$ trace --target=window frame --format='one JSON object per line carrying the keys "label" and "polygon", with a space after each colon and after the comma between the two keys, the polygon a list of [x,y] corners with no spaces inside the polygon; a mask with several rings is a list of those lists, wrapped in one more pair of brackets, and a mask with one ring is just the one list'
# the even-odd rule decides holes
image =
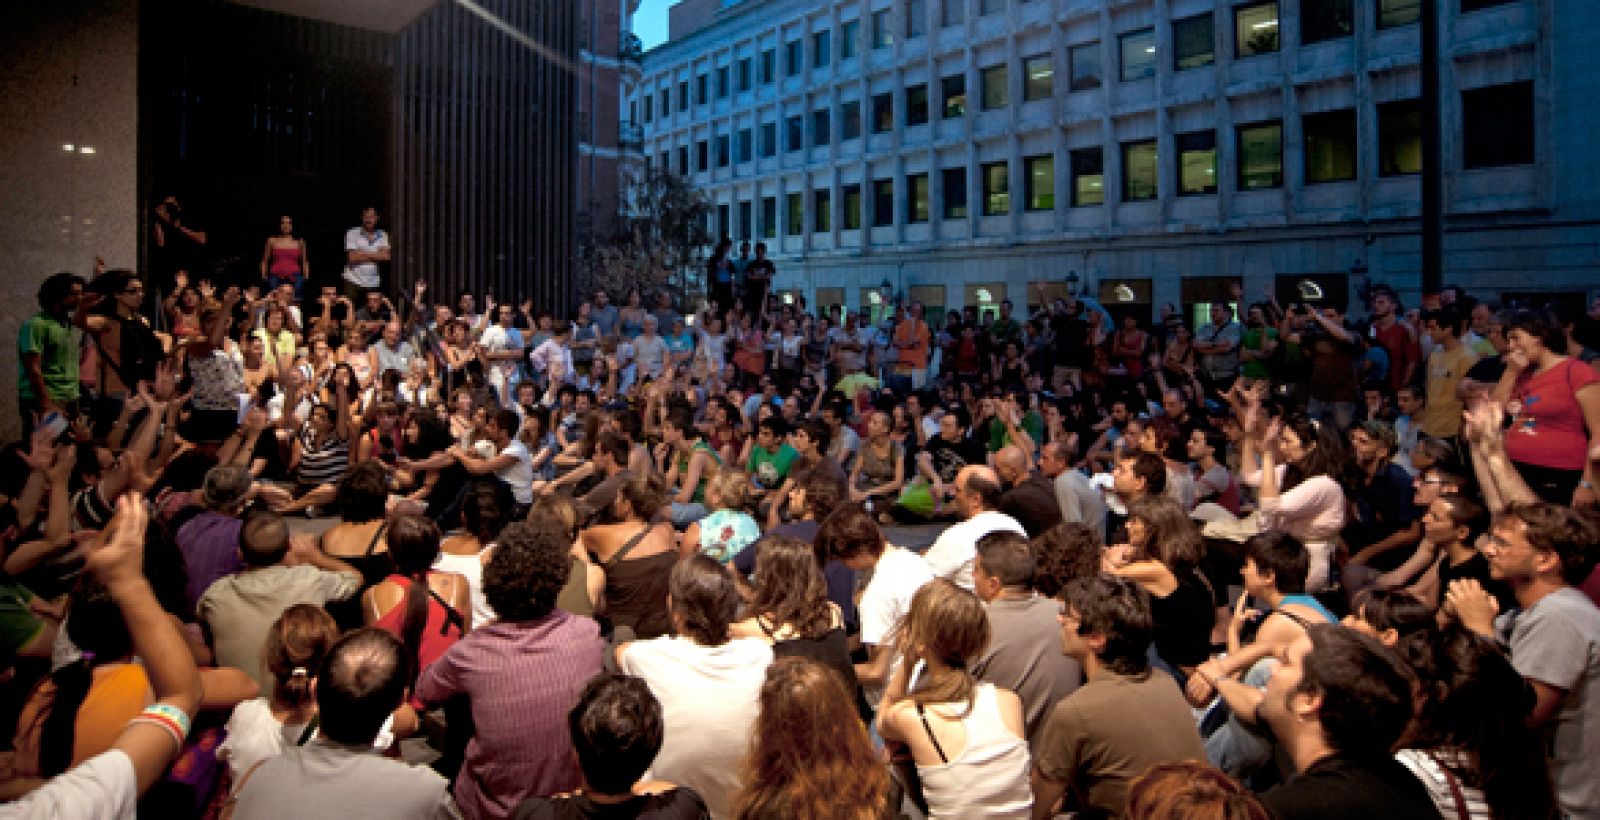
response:
{"label": "window frame", "polygon": [[[969,219],[971,214],[968,190],[970,167],[964,166],[941,167],[941,217],[946,220]],[[954,175],[959,175],[959,185],[951,187],[950,183]],[[958,196],[952,197],[952,191],[956,192]]]}
{"label": "window frame", "polygon": [[[1157,139],[1152,139],[1132,140],[1120,143],[1122,170],[1122,202],[1148,202],[1160,200],[1159,171],[1159,149]],[[1132,169],[1132,156],[1135,151],[1142,151],[1147,148],[1151,153],[1151,160],[1149,164],[1149,170],[1152,177],[1149,184],[1150,194],[1146,196],[1134,196],[1134,186],[1136,182]]]}
{"label": "window frame", "polygon": [[[1198,69],[1215,64],[1216,58],[1216,37],[1215,14],[1212,10],[1207,12],[1172,21],[1173,59],[1173,71],[1178,72]],[[1207,47],[1203,55],[1197,52],[1189,57],[1191,59],[1204,56],[1201,60],[1185,66],[1185,54],[1183,48],[1184,38],[1180,33],[1180,27],[1197,24],[1203,21],[1207,28]]]}
{"label": "window frame", "polygon": [[[1104,148],[1098,145],[1069,150],[1069,170],[1071,187],[1070,198],[1070,207],[1074,208],[1103,206],[1106,201],[1105,181]],[[1100,184],[1094,188],[1098,197],[1098,201],[1088,201],[1082,196],[1084,189],[1079,180],[1098,176]],[[1093,157],[1093,172],[1089,174],[1087,158]]]}
{"label": "window frame", "polygon": [[[1234,59],[1242,59],[1276,53],[1282,49],[1281,31],[1282,21],[1282,10],[1279,0],[1261,0],[1259,1],[1232,6],[1235,35]],[[1272,33],[1270,47],[1266,47],[1265,42],[1261,48],[1250,47],[1248,53],[1246,50],[1251,38],[1246,36],[1244,27],[1248,25],[1251,31],[1259,30],[1265,32],[1267,21],[1247,22],[1246,14],[1271,7],[1272,14],[1270,28]]]}
{"label": "window frame", "polygon": [[[1105,81],[1103,67],[1103,47],[1101,41],[1096,41],[1068,46],[1068,87],[1070,92],[1091,91],[1103,87]],[[1087,78],[1079,76],[1079,54],[1093,54],[1094,76]]]}
{"label": "window frame", "polygon": [[[1054,96],[1054,87],[1055,67],[1053,53],[1047,52],[1022,58],[1023,84],[1023,102],[1046,101]],[[1041,77],[1035,78],[1035,69],[1041,65],[1045,70]]]}
{"label": "window frame", "polygon": [[[1121,83],[1136,82],[1154,78],[1158,70],[1158,61],[1159,55],[1156,49],[1155,32],[1153,26],[1124,32],[1118,35],[1119,55],[1119,76]],[[1150,55],[1139,59],[1148,61],[1148,68],[1143,73],[1131,74],[1129,60],[1130,48],[1135,49],[1133,53]],[[1141,41],[1148,37],[1148,46],[1143,45]]]}
{"label": "window frame", "polygon": [[1005,109],[1009,104],[1009,67],[1006,62],[979,68],[980,90],[980,103],[982,111],[991,111]]}
{"label": "window frame", "polygon": [[[1360,173],[1359,115],[1354,107],[1301,114],[1304,163],[1304,180],[1306,185],[1315,185],[1357,181]],[[1347,141],[1349,168],[1348,175],[1313,177],[1313,138],[1320,139],[1331,132],[1313,128],[1313,124],[1321,125],[1335,122],[1348,118]],[[1336,143],[1332,140],[1328,140],[1331,145]],[[1319,132],[1314,136],[1313,130]]]}
{"label": "window frame", "polygon": [[1007,216],[1011,213],[1010,178],[1009,161],[1002,160],[979,164],[981,187],[982,215],[986,217]]}
{"label": "window frame", "polygon": [[[1235,144],[1237,163],[1235,184],[1238,191],[1243,192],[1282,189],[1284,182],[1284,131],[1282,119],[1273,119],[1235,125]],[[1253,185],[1248,182],[1251,171],[1247,163],[1246,132],[1263,130],[1275,128],[1277,132],[1275,160],[1277,165],[1271,185]]]}
{"label": "window frame", "polygon": [[[1054,189],[1055,173],[1054,167],[1055,157],[1053,153],[1034,155],[1022,157],[1024,189],[1023,198],[1025,212],[1044,212],[1053,211],[1055,207],[1055,193]],[[1038,183],[1039,169],[1035,166],[1040,163],[1047,164],[1044,175],[1044,191],[1039,190]]]}

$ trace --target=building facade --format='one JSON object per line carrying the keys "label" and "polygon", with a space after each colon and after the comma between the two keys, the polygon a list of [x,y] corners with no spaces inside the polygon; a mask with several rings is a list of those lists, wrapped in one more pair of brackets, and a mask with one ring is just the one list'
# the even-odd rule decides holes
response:
{"label": "building facade", "polygon": [[580,5],[576,119],[578,132],[577,167],[574,202],[578,246],[605,241],[615,233],[615,218],[622,206],[622,196],[635,172],[642,167],[642,131],[638,123],[621,117],[620,98],[637,83],[641,75],[642,44],[629,28],[639,0],[584,0]]}
{"label": "building facade", "polygon": [[[626,111],[642,124],[646,159],[687,177],[711,194],[717,234],[766,242],[780,269],[777,287],[818,303],[870,308],[898,296],[921,300],[932,309],[1012,302],[1036,305],[1071,288],[1147,320],[1166,303],[1195,316],[1242,277],[1247,299],[1320,300],[1346,306],[1366,283],[1388,283],[1413,300],[1418,288],[1421,143],[1419,0],[833,0],[744,0],[708,9],[703,0],[674,20],[670,41],[648,53]],[[1597,120],[1583,101],[1600,91],[1600,28],[1575,0],[1440,0],[1447,283],[1528,298],[1588,298],[1600,287],[1600,178],[1586,150]]]}

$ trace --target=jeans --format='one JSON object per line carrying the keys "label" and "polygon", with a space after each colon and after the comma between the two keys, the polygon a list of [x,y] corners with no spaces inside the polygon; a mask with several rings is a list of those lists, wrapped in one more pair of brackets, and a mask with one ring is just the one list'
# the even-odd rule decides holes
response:
{"label": "jeans", "polygon": [[1332,424],[1341,437],[1348,428],[1353,424],[1355,417],[1355,404],[1351,402],[1328,402],[1311,397],[1307,405],[1307,415],[1321,424]]}
{"label": "jeans", "polygon": [[683,530],[689,525],[709,515],[709,511],[705,505],[697,502],[684,503],[672,502],[671,507],[671,522],[676,529]]}
{"label": "jeans", "polygon": [[[1273,740],[1265,726],[1254,730],[1245,726],[1235,714],[1229,714],[1226,721],[1205,740],[1207,761],[1236,779],[1242,779],[1273,760]],[[1254,664],[1242,680],[1247,685],[1259,689],[1264,688],[1277,664],[1276,659],[1266,658]],[[1226,709],[1225,705],[1218,708]]]}

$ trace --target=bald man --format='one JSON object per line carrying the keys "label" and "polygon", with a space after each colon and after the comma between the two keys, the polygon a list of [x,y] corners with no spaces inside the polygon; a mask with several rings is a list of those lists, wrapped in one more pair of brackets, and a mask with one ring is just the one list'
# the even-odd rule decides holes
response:
{"label": "bald man", "polygon": [[1063,520],[1050,478],[1034,470],[1029,455],[1016,445],[1007,445],[996,453],[994,469],[1002,487],[1002,494],[997,507],[998,511],[1010,516],[1022,525],[1029,539],[1037,537]]}
{"label": "bald man", "polygon": [[1015,518],[999,511],[1003,489],[996,471],[984,465],[970,465],[957,472],[953,504],[963,519],[947,528],[923,556],[936,576],[946,578],[970,591],[974,589],[973,566],[978,539],[991,532],[1005,531],[1027,536],[1026,530]]}

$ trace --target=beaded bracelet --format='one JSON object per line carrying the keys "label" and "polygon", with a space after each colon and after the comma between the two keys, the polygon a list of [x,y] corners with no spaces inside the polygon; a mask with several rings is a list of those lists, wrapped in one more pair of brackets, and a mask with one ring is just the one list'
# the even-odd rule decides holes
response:
{"label": "beaded bracelet", "polygon": [[157,726],[168,732],[173,738],[177,746],[181,747],[191,728],[191,717],[180,708],[166,703],[155,703],[145,708],[141,714],[130,721],[130,723],[143,723]]}

